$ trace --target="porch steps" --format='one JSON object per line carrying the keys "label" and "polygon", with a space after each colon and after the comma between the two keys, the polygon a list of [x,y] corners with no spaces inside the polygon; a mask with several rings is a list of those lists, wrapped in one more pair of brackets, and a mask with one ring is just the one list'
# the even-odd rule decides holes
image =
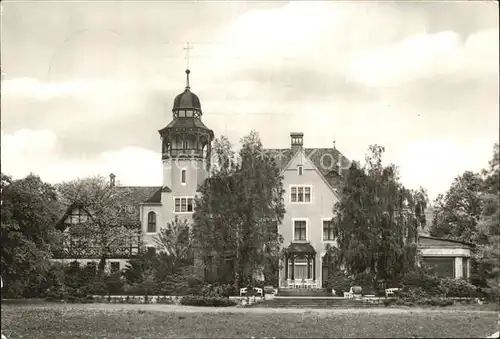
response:
{"label": "porch steps", "polygon": [[255,307],[274,308],[362,308],[385,307],[382,305],[375,302],[371,303],[364,300],[348,299],[337,297],[281,297],[277,296],[270,300],[266,300],[263,302],[255,305]]}
{"label": "porch steps", "polygon": [[323,288],[307,289],[309,288],[280,288],[279,287],[277,296],[284,297],[331,297],[332,295],[331,290],[330,290]]}

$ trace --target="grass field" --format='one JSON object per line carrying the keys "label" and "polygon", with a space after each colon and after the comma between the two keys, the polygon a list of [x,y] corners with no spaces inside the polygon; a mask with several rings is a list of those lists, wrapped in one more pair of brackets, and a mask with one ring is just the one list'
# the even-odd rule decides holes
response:
{"label": "grass field", "polygon": [[297,338],[316,337],[446,337],[485,337],[497,331],[498,312],[493,311],[442,309],[404,309],[390,308],[357,310],[353,309],[320,310],[290,309],[226,308],[204,308],[167,305],[73,304],[42,304],[20,305],[2,305],[1,312],[2,333],[9,338],[163,338],[251,338],[276,337]]}

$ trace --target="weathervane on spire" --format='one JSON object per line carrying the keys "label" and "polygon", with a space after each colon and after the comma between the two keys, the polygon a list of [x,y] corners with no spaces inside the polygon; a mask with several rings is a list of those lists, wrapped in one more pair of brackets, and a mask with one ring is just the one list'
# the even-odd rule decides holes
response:
{"label": "weathervane on spire", "polygon": [[193,47],[191,47],[189,42],[187,42],[185,47],[182,49],[186,50],[186,57],[187,69],[189,69],[189,50],[193,49]]}

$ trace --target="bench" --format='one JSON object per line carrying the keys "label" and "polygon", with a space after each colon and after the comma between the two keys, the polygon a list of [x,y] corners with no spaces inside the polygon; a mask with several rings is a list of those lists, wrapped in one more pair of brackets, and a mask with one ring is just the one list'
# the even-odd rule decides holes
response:
{"label": "bench", "polygon": [[393,296],[395,295],[393,294],[401,289],[398,288],[389,288],[385,290],[385,293],[386,297]]}

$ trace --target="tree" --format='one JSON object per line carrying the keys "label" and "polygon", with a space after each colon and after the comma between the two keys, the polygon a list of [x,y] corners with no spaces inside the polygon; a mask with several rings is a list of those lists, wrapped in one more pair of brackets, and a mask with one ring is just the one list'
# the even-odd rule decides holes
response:
{"label": "tree", "polygon": [[482,211],[482,193],[484,185],[484,181],[480,174],[467,171],[455,178],[452,184],[446,194],[440,194],[436,200],[434,206],[435,215],[429,231],[432,236],[448,238],[463,241],[476,243],[478,235],[477,225]]}
{"label": "tree", "polygon": [[48,261],[53,244],[54,226],[58,216],[59,208],[54,187],[42,181],[38,176],[31,174],[22,179],[14,180],[9,176],[2,173],[1,178],[2,197],[1,210],[1,230],[0,234],[1,248],[1,274],[6,284],[7,294],[14,296],[36,296],[43,281],[44,273],[48,267]]}
{"label": "tree", "polygon": [[80,179],[62,183],[59,187],[62,201],[67,209],[78,208],[86,212],[87,220],[76,225],[72,225],[66,233],[66,244],[72,243],[75,250],[83,251],[90,255],[100,258],[98,268],[100,272],[104,271],[106,260],[111,257],[134,245],[140,245],[136,242],[140,235],[140,222],[138,215],[136,203],[127,195],[125,190],[110,186],[104,178],[99,176]]}
{"label": "tree", "polygon": [[499,166],[499,146],[497,142],[493,148],[493,155],[488,168],[478,173],[467,171],[455,179],[446,193],[439,196],[437,200],[435,209],[436,213],[430,231],[431,235],[469,242],[475,245],[472,250],[471,271],[471,280],[474,284],[484,287],[489,286],[498,290],[500,252],[499,247],[500,236],[499,203],[500,183]]}
{"label": "tree", "polygon": [[218,258],[219,276],[229,276],[236,285],[240,286],[251,282],[255,274],[264,271],[271,272],[263,268],[276,263],[280,245],[282,241],[276,230],[284,215],[284,211],[282,177],[273,159],[263,151],[262,144],[256,131],[247,136],[241,139],[241,148],[238,162],[227,138],[223,138],[214,143],[215,165],[211,175],[199,189],[200,195],[197,199],[194,216],[193,235],[197,247],[210,256],[214,255]]}
{"label": "tree", "polygon": [[173,222],[168,222],[165,228],[161,228],[159,234],[154,239],[158,249],[164,252],[172,258],[174,267],[181,268],[192,264],[192,250],[189,224],[186,219],[182,220],[182,221],[176,216]]}
{"label": "tree", "polygon": [[422,188],[416,191],[407,189],[400,183],[397,170],[394,165],[382,166],[382,156],[385,150],[382,146],[372,145],[366,158],[366,164],[364,168],[353,166],[349,169],[339,202],[334,207],[334,233],[337,239],[338,251],[334,254],[350,274],[357,275],[369,272],[381,279],[390,279],[395,278],[415,266],[417,254],[417,246],[418,228],[426,224],[424,211],[427,205],[427,192]]}
{"label": "tree", "polygon": [[483,193],[480,195],[481,199],[482,210],[477,225],[477,230],[478,236],[473,258],[473,265],[472,270],[475,276],[474,283],[484,286],[488,286],[498,291],[499,286],[500,272],[500,200],[499,196],[500,192],[499,179],[499,145],[496,143],[493,150],[493,156],[489,163],[489,168],[482,171],[484,184],[483,189]]}

